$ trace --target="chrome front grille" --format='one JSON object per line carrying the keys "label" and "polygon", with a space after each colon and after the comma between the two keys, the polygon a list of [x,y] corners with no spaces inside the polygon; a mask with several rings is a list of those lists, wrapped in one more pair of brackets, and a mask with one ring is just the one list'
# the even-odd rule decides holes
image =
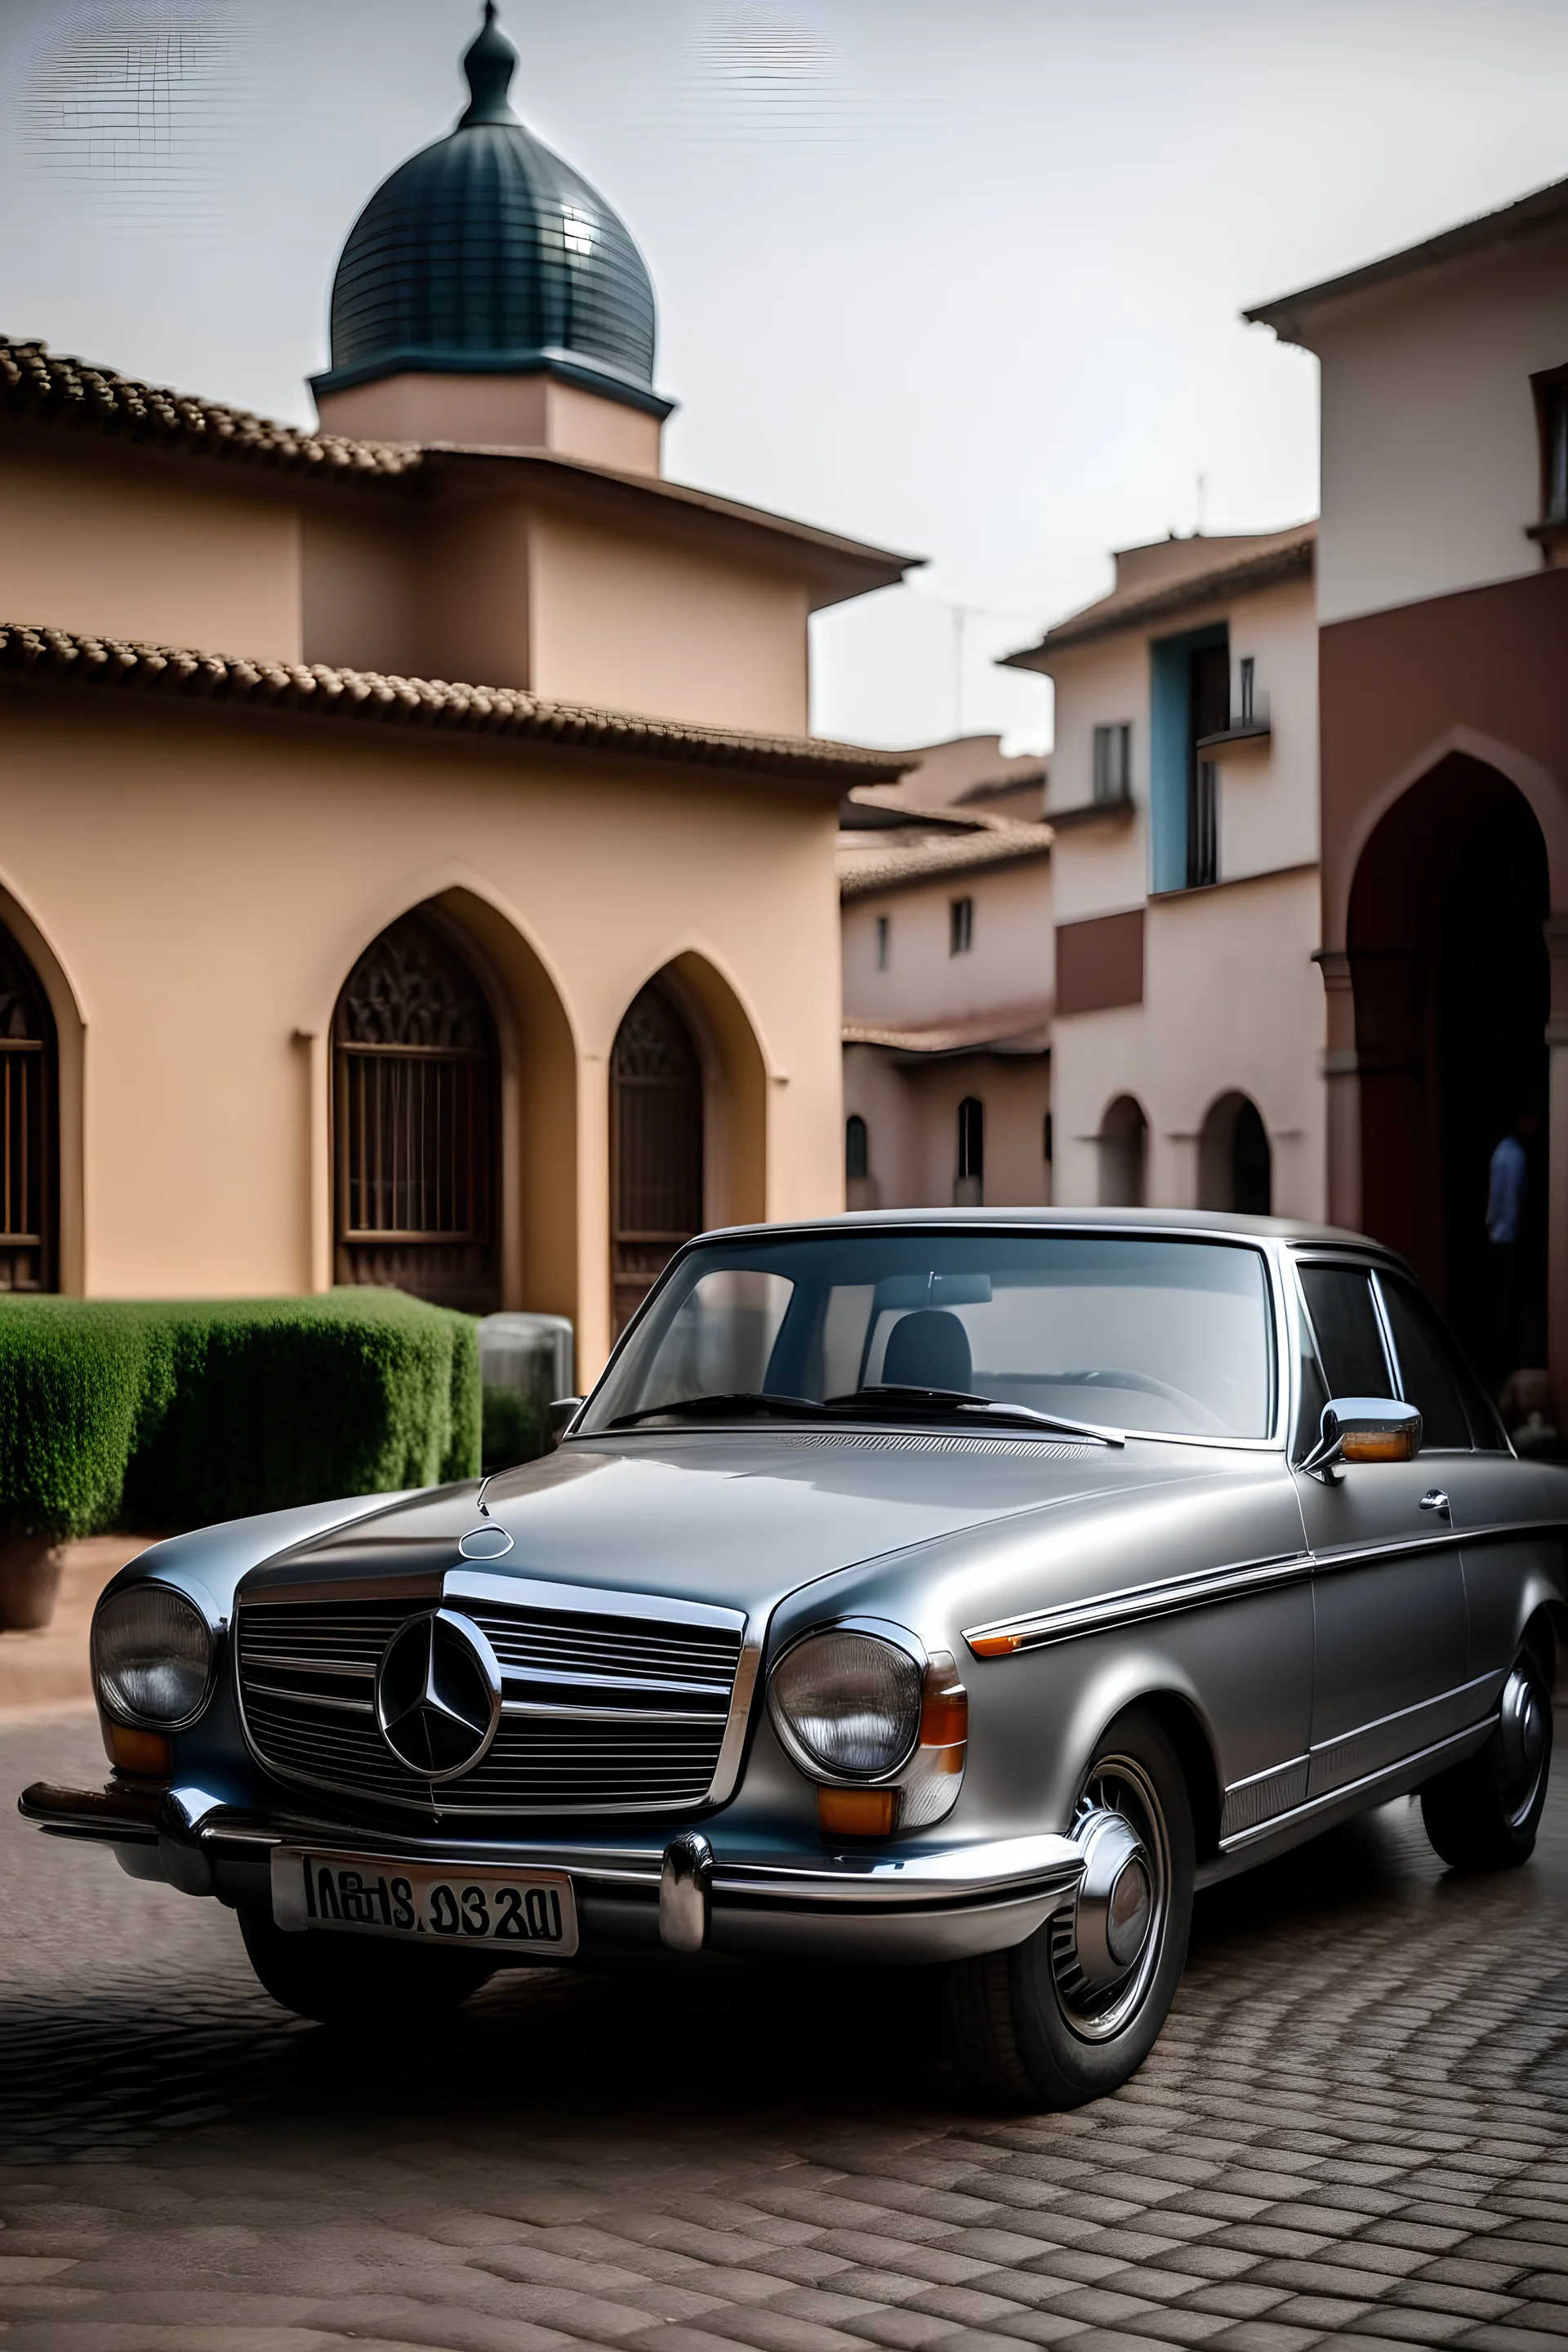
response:
{"label": "chrome front grille", "polygon": [[[742,1620],[731,1612],[705,1612],[713,1622],[687,1622],[659,1601],[658,1616],[618,1613],[448,1600],[428,1586],[417,1593],[365,1599],[242,1596],[237,1613],[238,1689],[252,1748],[268,1769],[281,1778],[388,1804],[446,1814],[558,1815],[689,1810],[715,1794],[742,1653]],[[374,1714],[375,1675],[389,1641],[406,1619],[439,1604],[456,1609],[487,1635],[503,1674],[502,1713],[493,1743],[471,1771],[435,1786],[408,1771],[383,1739]]]}

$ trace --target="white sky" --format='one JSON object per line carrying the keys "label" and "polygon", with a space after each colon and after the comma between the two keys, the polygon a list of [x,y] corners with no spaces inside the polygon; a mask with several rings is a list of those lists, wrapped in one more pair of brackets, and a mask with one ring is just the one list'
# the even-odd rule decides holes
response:
{"label": "white sky", "polygon": [[[520,112],[620,210],[649,260],[660,303],[659,386],[681,404],[666,436],[671,475],[931,559],[916,581],[816,622],[815,725],[879,744],[1002,728],[1018,748],[1049,741],[1048,687],[991,658],[1109,584],[1108,549],[1195,523],[1215,530],[1271,527],[1311,513],[1316,497],[1314,363],[1237,320],[1242,306],[1342,269],[1568,173],[1568,4],[1550,0],[502,0],[502,21],[523,56],[512,95]],[[303,377],[325,362],[325,303],[335,256],[360,205],[401,158],[448,128],[461,104],[458,58],[479,18],[471,0],[4,0],[0,7],[0,326],[133,373],[304,422],[314,421]],[[122,59],[153,51],[181,61],[173,82],[131,89]],[[952,604],[965,604],[960,707]]]}

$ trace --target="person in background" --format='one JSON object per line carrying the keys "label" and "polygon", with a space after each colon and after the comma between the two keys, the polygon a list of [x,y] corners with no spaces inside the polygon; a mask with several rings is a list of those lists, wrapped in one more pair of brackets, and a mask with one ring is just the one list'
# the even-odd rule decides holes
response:
{"label": "person in background", "polygon": [[1537,1130],[1532,1112],[1521,1111],[1508,1134],[1500,1140],[1491,1155],[1486,1217],[1498,1368],[1503,1376],[1514,1370],[1521,1363],[1525,1221],[1529,1197],[1528,1145]]}

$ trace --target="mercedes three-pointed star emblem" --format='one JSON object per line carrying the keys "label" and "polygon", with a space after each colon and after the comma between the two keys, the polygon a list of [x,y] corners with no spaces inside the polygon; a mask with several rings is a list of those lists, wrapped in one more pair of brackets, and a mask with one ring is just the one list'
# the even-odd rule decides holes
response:
{"label": "mercedes three-pointed star emblem", "polygon": [[408,1620],[393,1637],[382,1659],[375,1685],[376,1717],[386,1744],[408,1770],[429,1781],[447,1780],[471,1769],[488,1750],[500,1719],[502,1687],[500,1667],[489,1641],[477,1626],[458,1613],[442,1607]]}

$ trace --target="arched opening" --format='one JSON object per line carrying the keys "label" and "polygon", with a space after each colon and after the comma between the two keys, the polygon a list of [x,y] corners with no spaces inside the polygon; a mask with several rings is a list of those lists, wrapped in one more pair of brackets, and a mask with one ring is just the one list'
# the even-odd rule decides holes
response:
{"label": "arched opening", "polygon": [[655,980],[642,988],[624,1016],[614,1042],[611,1073],[612,1307],[615,1334],[623,1329],[676,1249],[702,1228],[704,1221],[704,1128],[701,1060],[690,1029],[670,990]]}
{"label": "arched opening", "polygon": [[984,1106],[979,1098],[966,1096],[957,1106],[955,1205],[978,1206],[984,1202]]}
{"label": "arched opening", "polygon": [[436,1302],[482,1314],[501,1304],[498,1230],[499,1168],[498,1055],[495,1024],[484,991],[445,921],[410,913],[392,924],[363,952],[340,993],[333,1021],[336,1278],[342,1283],[394,1286]]}
{"label": "arched opening", "polygon": [[1250,1214],[1270,1214],[1272,1206],[1271,1150],[1263,1120],[1255,1104],[1244,1094],[1234,1090],[1217,1098],[1206,1114],[1199,1139],[1199,1205],[1205,1208]]}
{"label": "arched opening", "polygon": [[1100,1204],[1110,1206],[1142,1206],[1146,1200],[1147,1119],[1137,1099],[1125,1094],[1114,1099],[1105,1112],[1098,1139]]}
{"label": "arched opening", "polygon": [[866,1119],[858,1114],[851,1114],[846,1123],[845,1172],[847,1183],[864,1182],[869,1175],[868,1129]]}
{"label": "arched opening", "polygon": [[0,1292],[50,1292],[58,1286],[58,1085],[57,1034],[48,999],[28,959],[8,929],[0,925]]}
{"label": "arched opening", "polygon": [[[1546,1223],[1545,1106],[1550,970],[1542,927],[1550,907],[1546,845],[1530,804],[1501,772],[1471,757],[1453,753],[1398,799],[1373,833],[1358,863],[1348,906],[1347,947],[1354,998],[1361,1118],[1362,1214],[1365,1228],[1411,1258],[1494,1391],[1511,1370],[1545,1362]],[[1526,1173],[1524,1211],[1512,1241],[1488,1236],[1489,1173],[1499,1143],[1512,1134],[1522,1143]]]}

